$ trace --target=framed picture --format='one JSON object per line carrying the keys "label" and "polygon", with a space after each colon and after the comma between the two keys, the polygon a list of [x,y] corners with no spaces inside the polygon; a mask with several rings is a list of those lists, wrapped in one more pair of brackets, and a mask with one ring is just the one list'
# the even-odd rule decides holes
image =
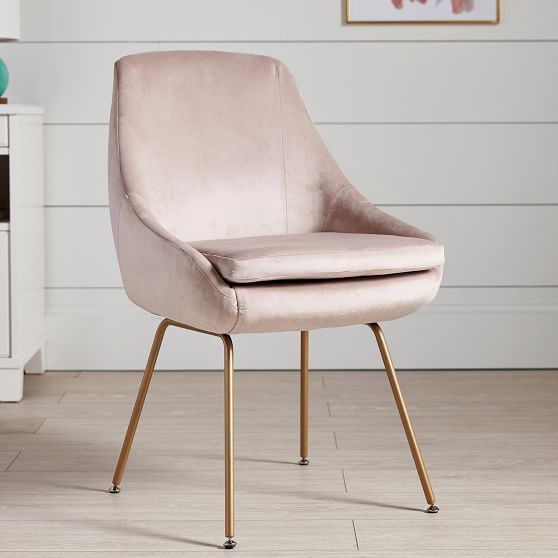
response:
{"label": "framed picture", "polygon": [[500,0],[345,0],[345,7],[346,23],[352,24],[498,24],[500,19]]}

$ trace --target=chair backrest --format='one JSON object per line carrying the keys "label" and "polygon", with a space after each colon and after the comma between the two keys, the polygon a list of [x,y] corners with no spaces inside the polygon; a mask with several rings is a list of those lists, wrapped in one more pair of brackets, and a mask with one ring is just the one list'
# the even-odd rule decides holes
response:
{"label": "chair backrest", "polygon": [[109,149],[111,213],[114,228],[121,196],[136,196],[165,231],[183,241],[285,233],[319,231],[336,190],[346,180],[325,147],[308,113],[291,75],[283,64],[268,57],[217,52],[179,51],[150,53],[128,56],[116,62]]}

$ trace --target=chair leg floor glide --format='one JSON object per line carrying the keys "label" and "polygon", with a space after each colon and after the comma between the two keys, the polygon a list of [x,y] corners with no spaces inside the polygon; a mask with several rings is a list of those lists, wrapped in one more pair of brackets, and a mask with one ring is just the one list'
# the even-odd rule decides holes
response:
{"label": "chair leg floor glide", "polygon": [[440,510],[435,504],[436,500],[418,444],[399,384],[395,370],[383,332],[378,323],[367,324],[372,330],[375,336],[382,358],[403,426],[426,500],[429,505],[426,511],[428,513],[436,513]]}

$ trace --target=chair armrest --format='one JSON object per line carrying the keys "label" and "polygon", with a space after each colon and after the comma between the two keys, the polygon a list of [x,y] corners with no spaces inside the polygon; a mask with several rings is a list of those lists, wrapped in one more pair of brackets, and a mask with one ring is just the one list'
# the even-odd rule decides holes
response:
{"label": "chair armrest", "polygon": [[415,227],[383,211],[370,202],[351,185],[343,185],[331,204],[322,228],[323,232],[337,232],[390,235],[419,238],[432,241],[436,241],[434,236]]}
{"label": "chair armrest", "polygon": [[119,264],[126,292],[130,299],[139,306],[154,313],[201,329],[218,333],[228,333],[235,325],[238,315],[236,293],[217,272],[206,258],[190,245],[176,238],[164,228],[150,211],[142,197],[135,193],[131,193],[121,199],[117,238]]}

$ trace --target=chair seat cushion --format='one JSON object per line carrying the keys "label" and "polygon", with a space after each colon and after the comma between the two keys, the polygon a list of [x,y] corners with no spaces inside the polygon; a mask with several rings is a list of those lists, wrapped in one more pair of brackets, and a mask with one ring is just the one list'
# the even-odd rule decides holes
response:
{"label": "chair seat cushion", "polygon": [[388,235],[322,232],[315,233],[255,236],[191,242],[192,246],[204,255],[229,283],[250,283],[281,280],[326,279],[397,274],[432,269],[444,263],[444,247],[436,242],[417,238]]}

